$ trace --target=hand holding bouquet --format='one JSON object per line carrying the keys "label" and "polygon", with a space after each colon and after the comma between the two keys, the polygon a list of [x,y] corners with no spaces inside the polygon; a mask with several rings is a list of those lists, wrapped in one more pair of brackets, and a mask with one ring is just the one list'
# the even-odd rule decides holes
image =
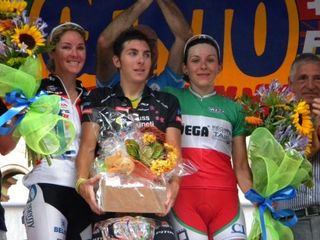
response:
{"label": "hand holding bouquet", "polygon": [[[296,101],[293,94],[287,88],[283,87],[276,81],[272,81],[269,87],[262,86],[256,93],[256,100],[245,95],[238,100],[242,104],[247,115],[246,117],[248,133],[251,134],[248,151],[253,175],[253,189],[246,193],[247,198],[258,206],[255,212],[253,226],[249,235],[249,239],[257,240],[262,238],[263,240],[270,239],[274,240],[289,239],[293,239],[292,231],[285,224],[291,226],[296,219],[293,211],[289,210],[284,210],[276,211],[273,207],[273,202],[289,199],[295,197],[295,191],[301,184],[305,184],[310,187],[313,185],[312,176],[312,167],[306,156],[310,155],[313,130],[309,107],[304,101]],[[281,223],[279,219],[288,216],[289,222]]]}
{"label": "hand holding bouquet", "polygon": [[168,192],[168,183],[172,178],[193,173],[196,168],[187,164],[179,163],[177,149],[173,146],[165,142],[165,134],[155,127],[151,126],[141,127],[138,121],[130,114],[119,113],[111,109],[105,110],[102,118],[101,116],[101,130],[98,142],[100,147],[94,166],[95,174],[99,173],[103,175],[99,186],[98,197],[98,203],[104,211],[123,212],[139,212],[162,213],[167,212]]}

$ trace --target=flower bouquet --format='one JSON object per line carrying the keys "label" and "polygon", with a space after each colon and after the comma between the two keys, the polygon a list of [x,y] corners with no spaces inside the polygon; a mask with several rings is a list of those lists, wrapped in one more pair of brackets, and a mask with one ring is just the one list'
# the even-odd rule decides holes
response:
{"label": "flower bouquet", "polygon": [[[60,97],[53,95],[49,96],[43,92],[37,93],[41,82],[42,74],[41,65],[38,55],[46,51],[45,36],[44,28],[48,25],[41,18],[31,21],[26,15],[27,2],[19,0],[0,0],[0,95],[11,108],[0,117],[0,134],[5,135],[9,134],[15,129],[14,135],[22,136],[26,142],[29,155],[32,159],[53,154],[63,153],[72,142],[75,136],[74,128],[71,122],[58,115],[60,108]],[[66,137],[63,132],[57,132],[53,129],[57,124],[69,131]],[[5,126],[14,119],[16,124],[12,127]],[[50,163],[48,156],[47,159]]]}
{"label": "flower bouquet", "polygon": [[[275,202],[290,199],[295,197],[295,191],[302,183],[312,188],[313,184],[311,163],[306,159],[311,150],[311,144],[313,129],[309,107],[304,101],[299,101],[295,100],[294,94],[285,87],[281,86],[278,81],[274,80],[268,87],[262,86],[257,90],[255,98],[251,98],[247,96],[240,97],[239,101],[243,106],[247,116],[246,119],[248,133],[251,134],[248,149],[249,158],[253,175],[253,188],[244,195],[253,203],[257,205],[254,215],[254,222],[248,238],[253,240],[264,239],[280,240],[284,239],[289,240],[293,239],[293,235],[289,227],[293,225],[297,219],[293,211],[288,209],[276,211],[273,207]],[[280,221],[280,219],[287,219],[288,221]]]}
{"label": "flower bouquet", "polygon": [[94,168],[95,174],[103,174],[97,194],[98,198],[98,203],[104,211],[119,212],[152,213],[163,213],[165,210],[165,203],[167,199],[167,192],[166,185],[172,176],[180,176],[190,174],[196,171],[195,167],[191,165],[179,163],[176,148],[165,142],[165,134],[155,127],[150,126],[144,127],[140,127],[139,121],[135,118],[134,114],[126,114],[115,111],[111,109],[106,108],[100,111],[101,115],[101,129],[99,139],[100,150],[94,164]]}

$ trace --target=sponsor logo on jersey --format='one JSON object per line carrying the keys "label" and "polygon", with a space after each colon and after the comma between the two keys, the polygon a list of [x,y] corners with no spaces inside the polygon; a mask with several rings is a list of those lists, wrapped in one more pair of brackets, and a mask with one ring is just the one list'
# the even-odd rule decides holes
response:
{"label": "sponsor logo on jersey", "polygon": [[66,233],[64,228],[55,226],[54,228],[54,232],[57,233],[59,233],[65,235]]}
{"label": "sponsor logo on jersey", "polygon": [[154,126],[154,122],[152,121],[148,122],[139,122],[138,125],[140,127],[147,127]]}
{"label": "sponsor logo on jersey", "polygon": [[47,85],[47,91],[52,91],[50,92],[56,93],[58,88],[57,87],[53,85],[49,85],[48,87]]}
{"label": "sponsor logo on jersey", "polygon": [[59,233],[65,235],[66,235],[66,225],[67,225],[65,220],[63,219],[61,219],[61,226],[54,226],[54,231],[55,233]]}
{"label": "sponsor logo on jersey", "polygon": [[244,225],[238,223],[234,223],[236,224],[233,224],[231,229],[232,229],[231,233],[238,233],[246,235],[244,234],[246,234],[245,227]]}
{"label": "sponsor logo on jersey", "polygon": [[30,189],[27,203],[28,203],[34,200],[37,194],[37,190],[35,185],[32,185]]}
{"label": "sponsor logo on jersey", "polygon": [[127,112],[128,113],[131,108],[132,107],[126,107],[116,106],[115,109],[116,111],[123,112]]}
{"label": "sponsor logo on jersey", "polygon": [[184,229],[180,230],[177,232],[177,234],[178,240],[189,240],[189,238],[186,230]]}
{"label": "sponsor logo on jersey", "polygon": [[23,214],[23,223],[24,223],[26,227],[34,228],[35,226],[33,214],[32,208],[32,204],[27,204]]}
{"label": "sponsor logo on jersey", "polygon": [[87,108],[89,109],[84,109],[82,112],[82,114],[92,114],[93,111],[92,108]]}
{"label": "sponsor logo on jersey", "polygon": [[216,107],[208,107],[209,112],[216,113],[224,113],[224,110],[220,108]]}
{"label": "sponsor logo on jersey", "polygon": [[209,131],[208,127],[202,126],[196,126],[188,125],[184,125],[183,127],[182,134],[188,135],[191,136],[195,136],[208,137],[209,135]]}
{"label": "sponsor logo on jersey", "polygon": [[232,139],[232,133],[229,129],[219,126],[211,126],[212,136],[213,138],[218,139],[222,141],[228,143],[226,144],[230,144],[230,143]]}
{"label": "sponsor logo on jersey", "polygon": [[141,121],[150,121],[150,116],[140,116],[139,119]]}

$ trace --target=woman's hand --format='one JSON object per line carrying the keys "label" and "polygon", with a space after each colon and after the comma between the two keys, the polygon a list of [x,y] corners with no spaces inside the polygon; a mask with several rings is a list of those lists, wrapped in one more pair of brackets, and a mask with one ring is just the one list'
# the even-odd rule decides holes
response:
{"label": "woman's hand", "polygon": [[79,190],[78,192],[89,205],[92,211],[99,215],[103,213],[103,212],[97,204],[95,194],[94,188],[101,178],[101,175],[97,175],[87,180],[80,185],[78,189]]}
{"label": "woman's hand", "polygon": [[167,186],[167,199],[165,203],[165,212],[161,214],[157,214],[160,216],[164,216],[168,214],[174,204],[176,198],[178,193],[180,184],[180,180],[176,177],[169,182]]}

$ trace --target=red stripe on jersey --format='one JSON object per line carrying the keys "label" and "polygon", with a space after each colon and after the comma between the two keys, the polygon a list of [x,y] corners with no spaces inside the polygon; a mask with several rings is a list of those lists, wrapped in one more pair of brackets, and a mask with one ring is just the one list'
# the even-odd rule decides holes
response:
{"label": "red stripe on jersey", "polygon": [[222,153],[213,150],[194,148],[183,148],[182,153],[183,159],[190,160],[196,164],[199,168],[197,172],[189,176],[185,176],[182,181],[181,186],[182,187],[209,188],[210,189],[221,189],[236,190],[236,183],[237,183],[234,171],[231,164],[230,157]]}

